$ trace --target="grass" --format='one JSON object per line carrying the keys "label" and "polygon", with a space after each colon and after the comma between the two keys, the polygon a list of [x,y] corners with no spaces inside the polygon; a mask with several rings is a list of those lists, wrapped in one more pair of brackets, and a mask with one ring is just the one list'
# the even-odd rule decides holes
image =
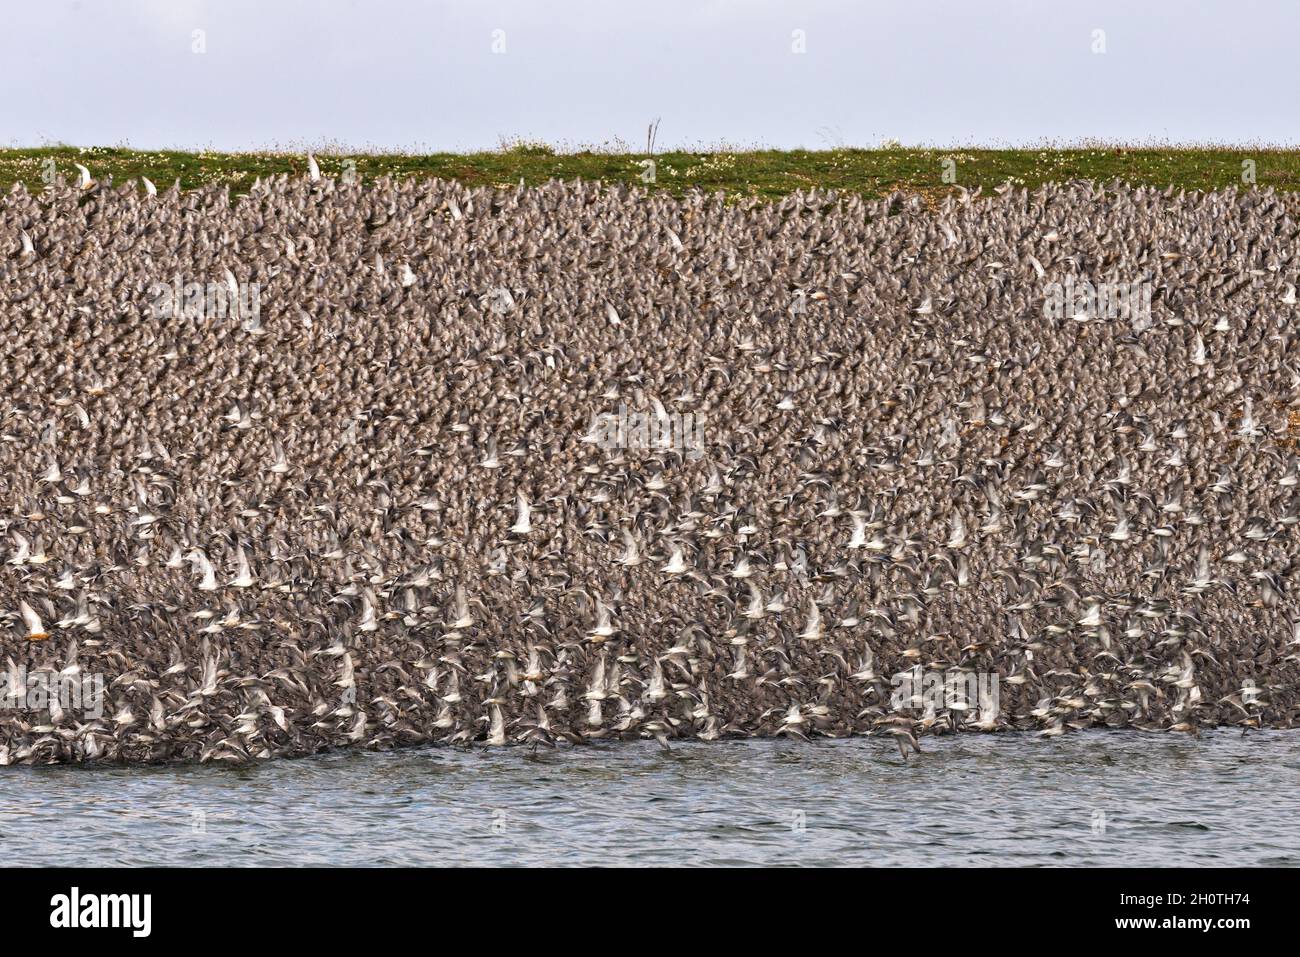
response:
{"label": "grass", "polygon": [[[1082,178],[1203,191],[1243,185],[1243,161],[1253,161],[1257,187],[1300,191],[1300,150],[1240,147],[1207,148],[1106,146],[1087,148],[1045,149],[913,149],[907,148],[713,152],[665,152],[654,154],[655,186],[680,194],[693,188],[770,198],[813,187],[859,192],[871,198],[899,190],[936,198],[955,190],[944,178],[946,168],[961,188],[989,191],[1006,183],[1033,188],[1043,183]],[[119,148],[59,146],[0,150],[0,189],[22,180],[30,190],[40,190],[51,159],[55,172],[75,182],[77,162],[87,166],[98,180],[110,176],[115,184],[146,175],[162,189],[179,179],[183,188],[226,184],[235,193],[246,193],[256,178],[283,173],[302,175],[307,170],[304,154],[141,151]],[[555,178],[643,184],[645,154],[591,152],[557,153],[543,144],[521,144],[497,151],[475,153],[395,154],[333,153],[317,157],[325,175],[340,175],[351,168],[364,182],[383,176],[453,178],[467,185],[515,186],[521,179],[531,186]]]}

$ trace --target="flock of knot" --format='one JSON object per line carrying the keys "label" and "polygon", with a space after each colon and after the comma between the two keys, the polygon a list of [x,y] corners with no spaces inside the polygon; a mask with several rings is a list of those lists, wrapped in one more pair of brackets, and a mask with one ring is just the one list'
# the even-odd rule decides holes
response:
{"label": "flock of knot", "polygon": [[[0,762],[248,760],[352,745],[383,748],[427,742],[552,745],[600,740],[895,735],[905,756],[925,734],[1006,729],[1288,727],[1297,724],[1297,463],[1291,417],[1300,405],[1300,359],[1293,330],[1299,201],[1264,190],[1196,195],[1081,183],[942,202],[805,192],[774,203],[568,183],[495,190],[427,180],[350,184],[314,175],[257,182],[248,196],[83,181],[30,194],[19,185],[0,200],[0,672],[12,697],[40,677],[104,676],[101,713],[14,696],[0,712]],[[1046,314],[1045,287],[1068,281],[1150,283],[1150,315]],[[224,318],[158,314],[154,287],[173,282],[258,286],[260,313],[233,305]],[[665,423],[690,413],[703,431],[702,455],[661,442],[595,442],[592,423],[623,408]],[[998,676],[997,704],[896,698],[894,676],[910,670]]]}

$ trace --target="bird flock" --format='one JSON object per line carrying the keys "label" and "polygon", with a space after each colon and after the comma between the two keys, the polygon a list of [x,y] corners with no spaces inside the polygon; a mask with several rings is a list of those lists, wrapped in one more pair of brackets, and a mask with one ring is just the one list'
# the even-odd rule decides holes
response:
{"label": "bird flock", "polygon": [[[1197,194],[1081,182],[943,200],[804,192],[773,202],[572,182],[504,189],[386,178],[367,186],[319,175],[258,181],[246,196],[80,179],[32,194],[17,185],[0,200],[0,655],[11,698],[0,711],[0,763],[257,759],[351,746],[384,748],[422,743],[552,746],[602,740],[893,735],[905,756],[929,735],[956,731],[1293,727],[1297,723],[1300,358],[1294,337],[1298,199],[1263,189]],[[207,316],[153,309],[156,286],[177,281],[257,286],[258,312]],[[954,673],[999,683],[997,708],[897,698],[899,674]],[[1044,309],[1049,285],[1149,284],[1142,315]],[[699,442],[593,440],[598,424],[630,410],[658,423],[691,415]],[[30,705],[23,683],[79,675],[103,676],[102,710]]]}

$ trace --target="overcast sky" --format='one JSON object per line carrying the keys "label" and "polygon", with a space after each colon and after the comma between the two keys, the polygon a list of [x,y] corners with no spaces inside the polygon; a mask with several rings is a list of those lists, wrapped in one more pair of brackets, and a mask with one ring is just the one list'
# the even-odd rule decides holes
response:
{"label": "overcast sky", "polygon": [[1010,144],[1091,137],[1128,141],[1296,143],[1300,125],[1300,3],[1291,0],[804,0],[268,0],[28,0],[3,5],[0,28],[0,145],[74,144],[237,149],[334,144],[359,148],[447,150],[497,147],[502,138],[522,137],[577,147],[622,141],[643,149],[647,122],[661,116],[660,147],[719,144],[791,147],[873,146],[888,138],[911,144]]}

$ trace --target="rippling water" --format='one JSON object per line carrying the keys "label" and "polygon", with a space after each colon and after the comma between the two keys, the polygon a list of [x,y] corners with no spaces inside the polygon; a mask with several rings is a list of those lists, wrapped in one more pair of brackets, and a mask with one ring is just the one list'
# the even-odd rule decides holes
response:
{"label": "rippling water", "polygon": [[89,769],[60,767],[0,769],[0,836],[9,864],[440,865],[1024,865],[1288,865],[1300,864],[1300,734],[1219,731],[1200,737],[1132,732],[1082,732],[1050,740],[1024,735],[969,735],[924,739],[925,753],[904,763],[890,740],[683,743],[664,753],[653,742],[599,745],[562,751],[421,749],[389,753],[348,752],[244,767],[182,766]]}

